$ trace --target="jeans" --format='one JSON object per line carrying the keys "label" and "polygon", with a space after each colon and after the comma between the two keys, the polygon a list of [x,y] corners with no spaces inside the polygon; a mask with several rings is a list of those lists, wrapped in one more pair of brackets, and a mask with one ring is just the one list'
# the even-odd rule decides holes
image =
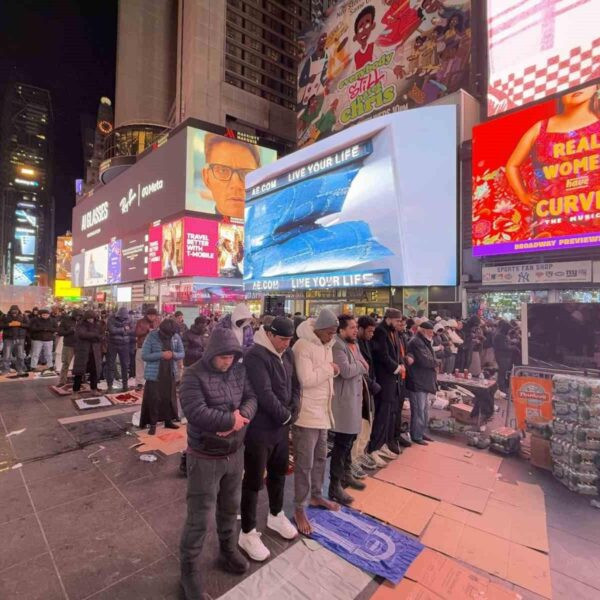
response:
{"label": "jeans", "polygon": [[332,485],[345,480],[345,474],[350,471],[351,461],[351,455],[352,447],[357,437],[357,434],[350,434],[334,432],[334,443],[331,455],[330,470],[330,480]]}
{"label": "jeans", "polygon": [[74,347],[66,346],[63,345],[62,349],[61,358],[62,363],[61,367],[59,385],[65,385],[67,382],[68,372],[72,361],[74,357]]}
{"label": "jeans", "polygon": [[265,468],[267,473],[267,485],[270,513],[275,516],[283,510],[285,480],[288,467],[289,455],[288,427],[286,427],[281,430],[279,439],[272,444],[246,440],[244,455],[244,475],[242,485],[241,508],[242,531],[246,534],[256,528],[256,515],[259,492],[263,486]]}
{"label": "jeans", "polygon": [[32,340],[31,365],[31,369],[35,369],[42,354],[42,351],[46,361],[46,368],[50,370],[53,366],[53,341],[46,341]]}
{"label": "jeans", "polygon": [[3,343],[3,370],[7,373],[10,369],[12,358],[13,349],[15,350],[16,358],[16,371],[19,373],[25,373],[25,339],[10,339],[4,338]]}
{"label": "jeans", "polygon": [[145,369],[145,364],[142,358],[142,349],[137,347],[135,357],[135,377],[137,385],[144,385],[145,381],[144,375]]}
{"label": "jeans", "polygon": [[187,452],[187,516],[180,543],[180,556],[182,565],[196,562],[200,556],[209,526],[209,520],[216,511],[216,521],[221,550],[227,553],[233,551],[237,545],[237,515],[240,508],[242,477],[244,466],[244,450],[242,446],[235,454],[220,458],[203,458]]}
{"label": "jeans", "polygon": [[120,345],[109,344],[108,346],[106,358],[106,378],[108,387],[112,387],[115,377],[115,366],[117,355],[119,356],[120,368],[122,377],[123,389],[125,390],[128,385],[129,359],[129,345],[118,346]]}
{"label": "jeans", "polygon": [[428,416],[429,410],[428,393],[420,391],[417,392],[409,391],[409,396],[411,411],[410,436],[413,441],[423,440],[423,435],[428,425]]}
{"label": "jeans", "polygon": [[327,454],[327,429],[315,429],[302,427],[294,425],[292,429],[292,438],[295,458],[294,469],[295,501],[296,508],[302,508],[307,506],[310,497],[321,498],[324,479]]}

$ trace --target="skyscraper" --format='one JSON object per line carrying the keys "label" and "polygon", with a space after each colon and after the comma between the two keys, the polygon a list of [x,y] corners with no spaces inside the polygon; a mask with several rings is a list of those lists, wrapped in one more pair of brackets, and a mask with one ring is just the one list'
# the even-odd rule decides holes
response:
{"label": "skyscraper", "polygon": [[52,172],[52,142],[53,120],[50,94],[47,90],[22,83],[10,83],[4,90],[0,127],[0,274],[3,283],[11,283],[17,285],[47,285],[52,278],[54,266],[54,201],[51,190]]}
{"label": "skyscraper", "polygon": [[99,179],[100,165],[104,158],[105,146],[105,140],[113,130],[114,126],[114,119],[111,99],[101,96],[98,108],[96,119],[88,115],[82,115],[81,119],[82,127],[82,137],[85,169],[83,185],[83,193],[87,192],[99,183]]}

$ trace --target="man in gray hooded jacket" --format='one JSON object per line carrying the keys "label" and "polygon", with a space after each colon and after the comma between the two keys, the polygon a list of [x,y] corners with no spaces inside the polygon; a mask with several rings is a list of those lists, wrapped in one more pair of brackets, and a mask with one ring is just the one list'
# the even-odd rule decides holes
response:
{"label": "man in gray hooded jacket", "polygon": [[203,599],[199,559],[208,528],[208,518],[216,511],[221,563],[226,570],[240,574],[248,570],[248,563],[237,549],[237,518],[240,508],[244,455],[243,445],[247,426],[257,411],[257,400],[243,363],[239,362],[242,352],[240,344],[231,329],[217,328],[212,333],[201,360],[185,370],[181,386],[181,406],[188,421],[187,428],[188,441],[187,456],[188,489],[187,494],[188,513],[180,544],[181,566],[181,583],[187,600]]}

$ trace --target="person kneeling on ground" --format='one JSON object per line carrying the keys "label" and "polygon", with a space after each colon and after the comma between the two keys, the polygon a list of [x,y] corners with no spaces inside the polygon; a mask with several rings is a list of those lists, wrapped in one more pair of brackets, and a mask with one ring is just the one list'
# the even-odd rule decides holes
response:
{"label": "person kneeling on ground", "polygon": [[339,375],[339,368],[333,361],[332,349],[338,325],[338,318],[329,309],[322,309],[317,319],[312,318],[300,324],[297,330],[298,340],[293,347],[296,370],[301,389],[301,398],[299,418],[292,428],[292,437],[295,456],[294,482],[295,486],[295,519],[299,531],[305,535],[310,535],[312,529],[305,510],[310,498],[310,505],[332,510],[339,510],[339,505],[324,498],[322,492],[327,454],[327,434],[333,423],[331,404],[333,393],[333,381],[335,376]]}
{"label": "person kneeling on ground", "polygon": [[247,571],[249,564],[237,549],[237,516],[240,509],[242,476],[244,467],[243,444],[247,426],[257,411],[257,401],[244,365],[238,360],[242,355],[242,348],[231,329],[219,328],[213,331],[201,360],[185,370],[180,390],[182,408],[187,420],[188,447],[186,452],[188,475],[187,502],[187,517],[180,544],[181,572],[181,584],[187,600],[195,600],[203,598],[199,559],[208,529],[208,518],[216,512],[217,530],[220,546],[220,562],[227,571],[240,574]]}
{"label": "person kneeling on ground", "polygon": [[163,420],[167,429],[179,429],[173,421],[178,419],[176,388],[177,362],[183,358],[184,354],[183,343],[177,331],[177,325],[173,320],[167,319],[162,321],[158,328],[150,331],[145,340],[142,349],[142,359],[145,364],[144,376],[146,381],[143,398],[140,421],[140,428],[144,429],[148,423],[150,425],[149,434],[154,435],[156,431],[156,423]]}
{"label": "person kneeling on ground", "polygon": [[255,345],[244,354],[244,363],[258,402],[257,414],[248,427],[245,444],[244,465],[244,477],[242,485],[241,516],[242,530],[239,537],[239,545],[253,560],[264,561],[271,554],[260,538],[261,534],[256,529],[256,515],[259,492],[263,486],[265,470],[267,474],[267,489],[270,509],[267,519],[267,528],[276,532],[287,540],[295,538],[299,533],[283,512],[284,489],[289,460],[289,428],[297,419],[299,407],[299,385],[296,377],[293,354],[289,346],[294,334],[293,322],[287,318],[279,316],[258,330],[254,338]]}

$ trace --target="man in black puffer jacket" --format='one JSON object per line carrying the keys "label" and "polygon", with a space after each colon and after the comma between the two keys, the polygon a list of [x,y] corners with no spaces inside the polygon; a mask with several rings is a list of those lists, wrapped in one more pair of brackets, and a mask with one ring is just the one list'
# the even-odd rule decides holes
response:
{"label": "man in black puffer jacket", "polygon": [[248,563],[237,549],[236,538],[237,515],[240,509],[241,489],[244,461],[243,445],[247,426],[257,411],[257,400],[244,365],[238,360],[242,355],[242,349],[234,333],[230,329],[218,328],[213,331],[201,360],[185,370],[180,390],[181,405],[188,422],[187,427],[188,515],[180,543],[181,567],[181,584],[187,599],[203,598],[199,558],[208,528],[208,517],[216,511],[222,565],[229,571],[240,574],[248,570]]}
{"label": "man in black puffer jacket", "polygon": [[289,319],[281,316],[275,318],[271,323],[260,328],[254,337],[254,345],[245,353],[244,362],[258,402],[258,409],[255,417],[249,425],[245,445],[244,458],[245,462],[242,489],[240,546],[253,560],[265,561],[271,553],[262,542],[256,528],[256,516],[259,492],[262,488],[265,470],[267,474],[267,487],[270,509],[266,526],[288,540],[296,537],[298,533],[283,511],[284,489],[289,459],[289,428],[297,419],[299,408],[299,384],[295,373],[294,356],[289,346],[294,334],[294,323]]}
{"label": "man in black puffer jacket", "polygon": [[123,392],[128,392],[128,382],[131,338],[130,333],[132,328],[127,308],[121,306],[116,314],[109,317],[107,322],[108,342],[106,360],[106,376],[108,387],[108,393],[112,393],[115,374],[116,359],[118,354],[120,365]]}
{"label": "man in black puffer jacket", "polygon": [[59,386],[66,385],[70,365],[74,357],[76,341],[76,330],[81,314],[76,308],[69,316],[66,315],[61,318],[58,328],[58,335],[63,337],[63,345],[61,357],[62,365],[60,375]]}

